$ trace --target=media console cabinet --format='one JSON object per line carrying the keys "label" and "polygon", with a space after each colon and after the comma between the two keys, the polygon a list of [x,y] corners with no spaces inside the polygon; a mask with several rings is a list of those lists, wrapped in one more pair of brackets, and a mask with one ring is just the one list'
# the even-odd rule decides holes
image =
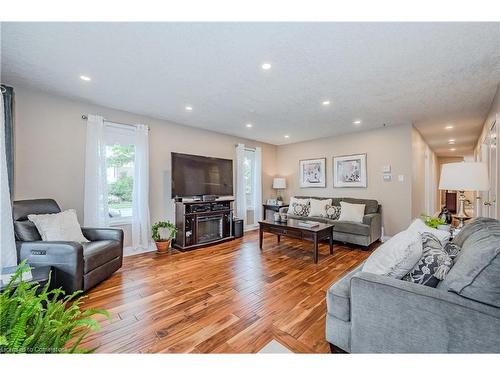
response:
{"label": "media console cabinet", "polygon": [[177,232],[173,246],[180,250],[189,250],[233,239],[232,226],[233,210],[234,200],[218,200],[216,201],[175,202],[175,224],[178,231]]}

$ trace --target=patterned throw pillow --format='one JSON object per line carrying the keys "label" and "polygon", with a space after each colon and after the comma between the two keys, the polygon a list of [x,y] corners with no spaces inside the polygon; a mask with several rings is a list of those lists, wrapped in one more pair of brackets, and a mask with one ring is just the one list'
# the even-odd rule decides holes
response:
{"label": "patterned throw pillow", "polygon": [[454,260],[458,255],[461,250],[461,247],[458,245],[452,242],[450,242],[445,245],[444,249],[450,257],[450,258]]}
{"label": "patterned throw pillow", "polygon": [[325,214],[320,216],[323,216],[333,220],[338,220],[339,217],[341,212],[341,206],[327,205],[326,206]]}
{"label": "patterned throw pillow", "polygon": [[291,209],[292,207],[292,212],[290,212],[294,215],[301,216],[308,216],[309,214],[309,204],[293,203],[292,204]]}
{"label": "patterned throw pillow", "polygon": [[443,280],[453,264],[453,260],[443,247],[437,237],[430,233],[425,232],[421,234],[422,239],[423,251],[422,256],[418,263],[414,266],[413,270],[403,277],[403,280],[407,281],[432,287],[436,287],[440,280]]}

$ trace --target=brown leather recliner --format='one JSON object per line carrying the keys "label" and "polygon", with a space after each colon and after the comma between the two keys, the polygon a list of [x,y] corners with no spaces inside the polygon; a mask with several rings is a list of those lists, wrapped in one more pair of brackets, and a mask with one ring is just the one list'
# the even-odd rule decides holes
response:
{"label": "brown leather recliner", "polygon": [[52,214],[62,211],[54,199],[34,199],[32,200],[21,200],[13,202],[13,215],[17,252],[19,261],[26,259],[31,266],[53,266],[53,287],[61,287],[67,294],[79,290],[88,290],[109,277],[122,266],[123,252],[123,233],[122,229],[106,228],[82,228],[83,235],[91,242],[85,243],[58,241],[43,241],[35,225],[26,217],[30,214]]}

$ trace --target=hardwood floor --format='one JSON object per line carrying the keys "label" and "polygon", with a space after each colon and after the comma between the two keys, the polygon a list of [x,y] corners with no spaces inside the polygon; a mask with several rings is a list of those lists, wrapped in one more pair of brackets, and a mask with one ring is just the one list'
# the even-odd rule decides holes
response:
{"label": "hardwood floor", "polygon": [[324,336],[326,306],[324,293],[332,283],[369,256],[371,252],[354,247],[335,244],[333,255],[329,255],[328,244],[321,244],[318,264],[313,264],[311,244],[283,237],[278,245],[275,235],[265,234],[262,254],[258,247],[258,231],[247,232],[243,238],[206,248],[184,253],[175,252],[165,255],[149,253],[126,257],[122,269],[88,293],[84,308],[96,307],[108,309],[112,315],[112,321],[103,320],[101,331],[91,334],[84,342],[85,347],[98,347],[97,352],[110,353],[256,353],[273,338],[296,353],[329,353],[329,348]]}

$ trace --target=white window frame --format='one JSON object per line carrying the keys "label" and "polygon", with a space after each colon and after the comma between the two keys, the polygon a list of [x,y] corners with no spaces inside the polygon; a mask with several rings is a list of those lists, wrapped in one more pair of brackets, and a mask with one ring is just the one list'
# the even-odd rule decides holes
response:
{"label": "white window frame", "polygon": [[[255,193],[254,189],[255,189],[254,183],[255,177],[255,149],[245,148],[245,155],[248,151],[248,153],[253,153],[252,159],[251,162],[251,171],[252,169],[251,175],[251,179],[250,183],[252,191],[251,191],[250,195],[252,195],[252,204],[250,205],[246,205],[246,211],[254,211],[255,209],[254,195]],[[245,190],[245,199],[247,199],[248,192],[247,194]]]}
{"label": "white window frame", "polygon": [[[122,145],[135,145],[134,131],[133,127],[107,121],[104,121],[105,129],[105,143],[106,147],[109,145],[119,144]],[[133,211],[130,217],[109,218],[109,226],[116,226],[131,225],[133,217]],[[134,170],[135,168],[135,162],[134,164]],[[107,185],[107,179],[106,182]]]}

